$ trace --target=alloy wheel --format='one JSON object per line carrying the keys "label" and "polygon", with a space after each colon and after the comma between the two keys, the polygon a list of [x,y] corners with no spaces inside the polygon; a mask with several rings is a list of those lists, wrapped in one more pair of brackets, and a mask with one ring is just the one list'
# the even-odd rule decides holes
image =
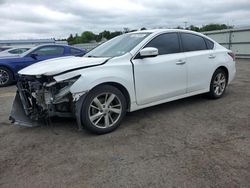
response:
{"label": "alloy wheel", "polygon": [[2,69],[0,69],[0,85],[4,85],[4,84],[8,83],[9,79],[9,75],[8,72]]}
{"label": "alloy wheel", "polygon": [[220,73],[217,74],[214,80],[213,85],[213,89],[215,94],[219,96],[223,94],[224,91],[226,86],[226,79],[224,74],[220,72]]}
{"label": "alloy wheel", "polygon": [[111,93],[103,93],[94,98],[90,104],[88,112],[89,118],[92,124],[98,128],[108,128],[113,126],[119,119],[121,115],[122,111],[122,105],[120,100],[115,94]]}

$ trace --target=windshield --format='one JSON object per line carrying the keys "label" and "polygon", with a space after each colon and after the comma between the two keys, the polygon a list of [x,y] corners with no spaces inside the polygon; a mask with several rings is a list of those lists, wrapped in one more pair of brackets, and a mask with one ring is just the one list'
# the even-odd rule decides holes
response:
{"label": "windshield", "polygon": [[9,49],[9,53],[14,54],[21,54],[25,52],[31,48],[15,48],[10,50]]}
{"label": "windshield", "polygon": [[128,33],[130,34],[125,34],[117,37],[106,42],[95,48],[84,56],[91,57],[114,57],[123,55],[128,52],[129,52],[136,46],[151,33]]}
{"label": "windshield", "polygon": [[36,46],[34,47],[33,47],[21,54],[18,54],[22,57],[23,57],[30,53],[39,47],[40,46]]}

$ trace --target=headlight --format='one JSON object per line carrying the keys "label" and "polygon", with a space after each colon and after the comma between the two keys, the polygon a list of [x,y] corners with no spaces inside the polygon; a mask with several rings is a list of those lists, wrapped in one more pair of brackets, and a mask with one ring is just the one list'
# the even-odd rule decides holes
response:
{"label": "headlight", "polygon": [[46,82],[45,87],[48,88],[49,94],[52,96],[47,96],[44,98],[50,99],[50,102],[55,103],[53,104],[63,102],[61,101],[65,99],[68,98],[64,96],[67,96],[70,92],[70,87],[79,79],[80,75],[73,77],[69,79],[61,81],[62,82],[51,81],[53,82],[47,83]]}
{"label": "headlight", "polygon": [[45,88],[46,87],[50,87],[53,86],[57,84],[57,85],[61,86],[61,88],[68,85],[72,85],[74,82],[78,80],[81,75],[77,75],[77,76],[64,80],[59,82],[55,81],[50,82],[48,83],[44,83]]}

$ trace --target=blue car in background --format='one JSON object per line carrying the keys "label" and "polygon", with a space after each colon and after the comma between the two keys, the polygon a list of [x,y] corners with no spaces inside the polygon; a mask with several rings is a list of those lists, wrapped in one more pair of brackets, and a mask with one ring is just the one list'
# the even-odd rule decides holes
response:
{"label": "blue car in background", "polygon": [[23,53],[24,54],[8,57],[0,57],[0,87],[7,86],[14,82],[17,78],[17,72],[22,69],[30,65],[44,60],[65,56],[83,56],[86,52],[86,51],[66,45],[61,45],[51,44],[49,45],[43,45],[37,46]]}

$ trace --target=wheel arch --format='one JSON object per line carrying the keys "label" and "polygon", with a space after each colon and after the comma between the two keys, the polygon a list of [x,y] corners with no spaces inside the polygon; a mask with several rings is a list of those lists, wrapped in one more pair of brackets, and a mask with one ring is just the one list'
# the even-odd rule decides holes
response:
{"label": "wheel arch", "polygon": [[218,70],[220,69],[224,71],[225,71],[226,75],[227,83],[228,85],[229,77],[229,72],[227,67],[223,66],[220,66],[216,69],[215,69],[214,73]]}
{"label": "wheel arch", "polygon": [[13,73],[13,70],[11,69],[12,68],[4,64],[0,64],[0,67],[3,67],[7,69]]}
{"label": "wheel arch", "polygon": [[106,81],[108,82],[103,82],[95,85],[86,93],[79,98],[80,99],[76,101],[75,114],[76,119],[79,130],[83,130],[84,128],[84,126],[82,122],[80,117],[81,117],[82,104],[86,98],[87,94],[93,89],[103,85],[110,85],[117,88],[118,89],[124,94],[127,104],[127,111],[131,110],[130,109],[131,101],[131,95],[129,93],[128,89],[122,84],[117,82],[111,81]]}
{"label": "wheel arch", "polygon": [[9,70],[12,74],[13,79],[15,79],[15,75],[13,70],[8,66],[1,64],[0,65],[0,69],[2,67]]}
{"label": "wheel arch", "polygon": [[115,87],[121,91],[125,98],[127,103],[127,110],[129,110],[131,103],[131,97],[129,93],[127,88],[123,85],[121,83],[115,82],[105,82],[101,83],[95,86],[90,90],[92,90],[97,87],[104,85],[110,85],[114,87]]}

